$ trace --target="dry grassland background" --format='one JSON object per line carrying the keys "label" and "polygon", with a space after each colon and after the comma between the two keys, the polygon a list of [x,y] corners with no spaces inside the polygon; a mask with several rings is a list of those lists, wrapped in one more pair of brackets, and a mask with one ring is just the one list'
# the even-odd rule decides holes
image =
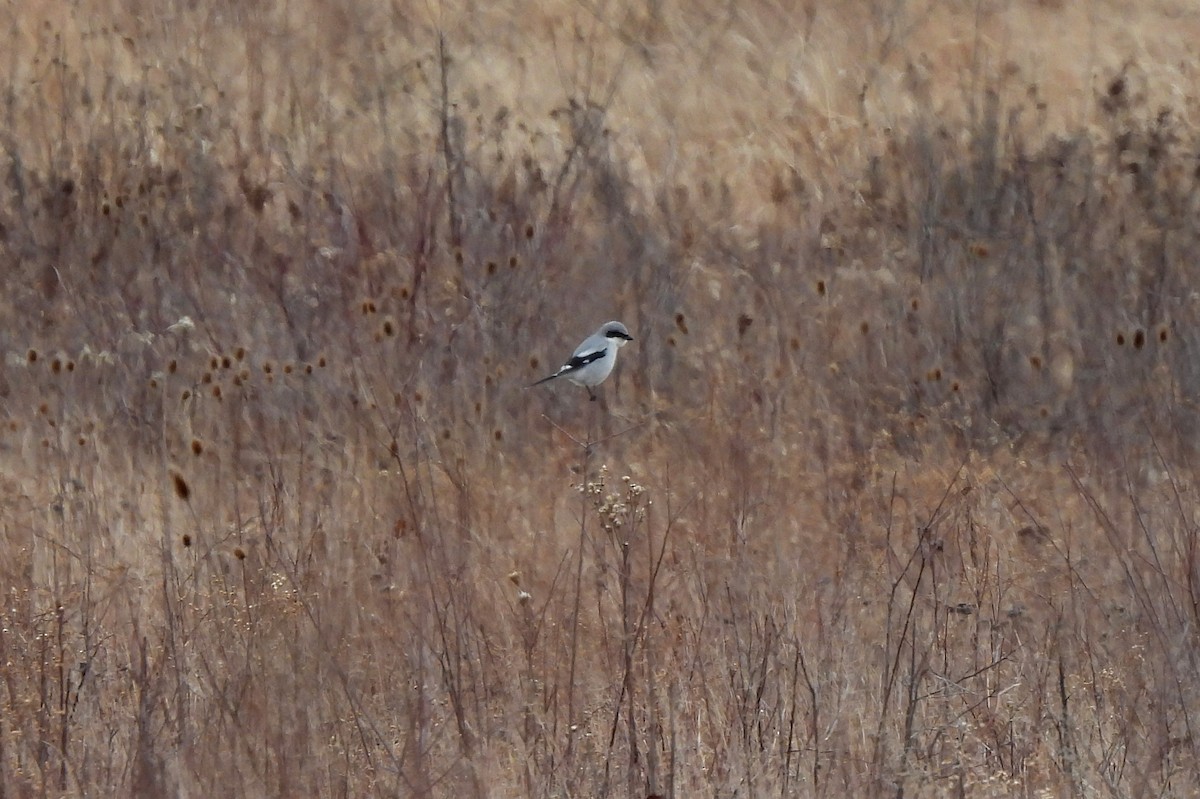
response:
{"label": "dry grassland background", "polygon": [[[1200,8],[1185,1],[745,2],[114,2],[82,0],[5,5],[0,175],[0,352],[0,796],[837,797],[1126,797],[1194,795],[1200,780],[1200,482],[1195,468],[1199,430]],[[636,335],[596,404],[571,385],[523,386],[555,368],[577,339],[612,317]]]}

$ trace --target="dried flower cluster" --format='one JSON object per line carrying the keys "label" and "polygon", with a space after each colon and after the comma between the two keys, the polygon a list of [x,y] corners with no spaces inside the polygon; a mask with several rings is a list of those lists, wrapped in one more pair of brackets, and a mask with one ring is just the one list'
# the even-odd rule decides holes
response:
{"label": "dried flower cluster", "polygon": [[615,491],[608,490],[609,472],[607,465],[601,465],[595,477],[580,485],[579,489],[591,498],[591,502],[600,519],[602,528],[611,534],[615,534],[619,530],[633,530],[645,517],[646,511],[652,502],[645,496],[646,488],[626,474],[620,478],[621,486]]}

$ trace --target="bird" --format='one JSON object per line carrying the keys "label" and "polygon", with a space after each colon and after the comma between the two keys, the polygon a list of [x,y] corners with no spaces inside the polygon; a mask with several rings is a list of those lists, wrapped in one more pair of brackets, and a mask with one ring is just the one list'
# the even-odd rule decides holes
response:
{"label": "bird", "polygon": [[556,372],[532,384],[528,388],[562,377],[575,384],[587,388],[591,402],[598,398],[593,389],[606,379],[613,370],[618,349],[633,339],[625,325],[618,321],[609,321],[603,325],[593,334],[581,342],[569,360]]}

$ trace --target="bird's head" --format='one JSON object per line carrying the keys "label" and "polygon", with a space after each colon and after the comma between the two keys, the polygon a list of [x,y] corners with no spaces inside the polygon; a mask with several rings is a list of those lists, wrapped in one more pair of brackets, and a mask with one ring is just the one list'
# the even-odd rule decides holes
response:
{"label": "bird's head", "polygon": [[622,346],[633,339],[628,330],[621,322],[615,321],[611,321],[602,326],[600,333],[604,338],[615,343],[618,347]]}

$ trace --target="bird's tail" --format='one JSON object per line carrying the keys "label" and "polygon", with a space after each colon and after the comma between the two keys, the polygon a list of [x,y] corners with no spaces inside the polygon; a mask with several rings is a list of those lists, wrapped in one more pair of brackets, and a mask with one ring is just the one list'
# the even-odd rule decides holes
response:
{"label": "bird's tail", "polygon": [[560,376],[561,373],[555,373],[549,376],[548,376],[526,386],[527,389],[537,386],[550,381]]}

